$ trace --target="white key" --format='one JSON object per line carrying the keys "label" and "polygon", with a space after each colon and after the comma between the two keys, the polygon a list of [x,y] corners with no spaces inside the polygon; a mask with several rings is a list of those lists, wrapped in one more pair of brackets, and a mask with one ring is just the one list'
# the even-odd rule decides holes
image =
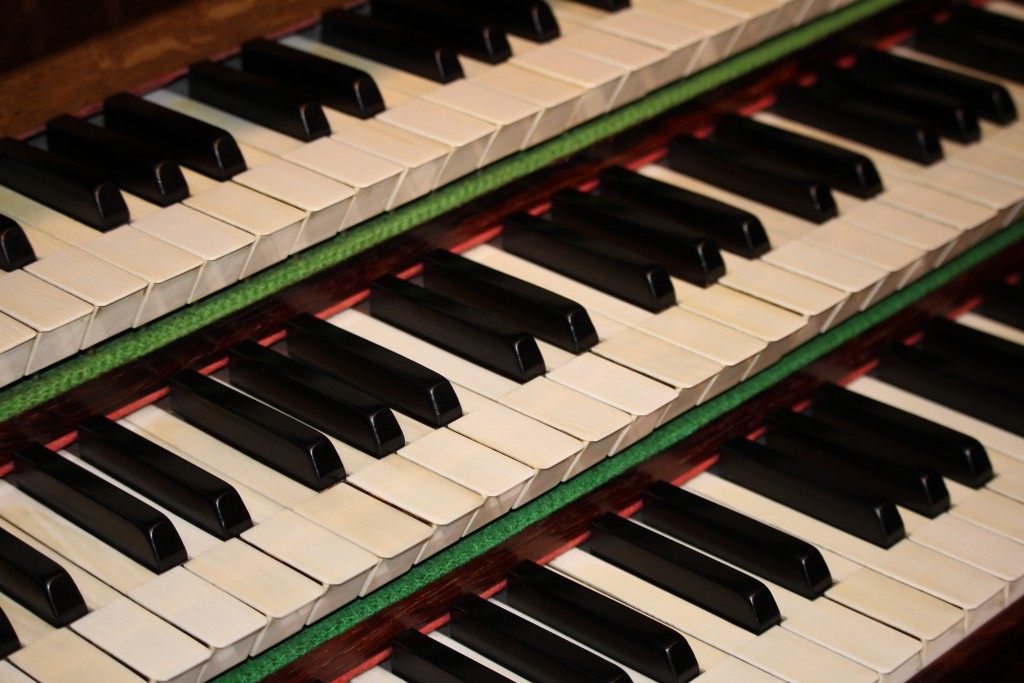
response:
{"label": "white key", "polygon": [[57,253],[65,249],[69,248],[69,244],[51,235],[28,224],[20,225],[33,248],[36,258],[40,260]]}
{"label": "white key", "polygon": [[241,278],[254,247],[255,237],[251,234],[183,204],[176,204],[134,221],[132,226],[197,256],[205,262],[190,300],[195,301],[232,284]]}
{"label": "white key", "polygon": [[780,17],[780,5],[770,0],[687,0],[693,3],[733,14],[742,20],[744,28],[734,49],[740,51],[762,42],[779,31],[775,29],[777,21]]}
{"label": "white key", "polygon": [[1007,340],[1020,345],[1024,345],[1024,331],[972,312],[967,312],[958,317],[957,322],[967,326]]}
{"label": "white key", "polygon": [[2,661],[0,664],[0,680],[4,683],[36,683],[35,681],[12,665],[9,661]]}
{"label": "white key", "polygon": [[[294,253],[327,239],[350,225],[349,214],[356,192],[354,188],[310,170],[283,160],[275,159],[267,163],[252,166],[246,171],[233,177],[234,182],[282,201],[304,212],[306,216],[292,247]],[[247,160],[255,156],[248,150],[243,151]]]}
{"label": "white key", "polygon": [[[526,146],[533,146],[565,131],[577,122],[577,112],[585,91],[575,85],[506,63],[495,67],[489,66],[483,67],[475,74],[467,72],[469,82],[528,102],[543,109],[527,141]],[[464,67],[471,67],[473,60],[463,59]]]}
{"label": "white key", "polygon": [[19,668],[41,683],[76,683],[82,680],[82,673],[88,671],[91,678],[111,683],[141,683],[143,679],[91,644],[68,629],[57,629],[47,636],[9,656],[9,660]]}
{"label": "white key", "polygon": [[8,618],[22,647],[29,646],[34,642],[53,632],[55,629],[17,602],[4,594],[0,594],[0,608]]}
{"label": "white key", "polygon": [[[991,491],[974,491],[967,497],[956,502],[955,506],[950,510],[950,514],[963,519],[1020,543],[1024,543],[1024,521],[1022,503]],[[992,483],[993,485],[1006,475],[1000,473]],[[1018,463],[1018,473],[1020,468]]]}
{"label": "white key", "polygon": [[[30,344],[24,374],[30,374],[72,355],[81,348],[94,309],[91,305],[53,285],[21,270],[0,274],[0,311],[33,331],[34,335],[30,342],[15,325],[8,325],[10,339],[8,352],[14,353],[15,368],[21,352],[14,352],[22,344]],[[19,337],[24,338],[22,342],[17,341]]]}
{"label": "white key", "polygon": [[441,428],[396,451],[399,455],[460,485],[482,496],[485,501],[465,533],[471,532],[507,513],[518,499],[526,483],[535,474],[532,470],[519,462],[454,431]]}
{"label": "white key", "polygon": [[432,537],[423,548],[417,561],[421,561],[455,542],[471,528],[475,517],[484,504],[483,497],[428,470],[417,464],[398,455],[392,454],[349,476],[347,483],[389,503],[430,525],[433,530]]}
{"label": "white key", "polygon": [[632,3],[632,7],[639,13],[652,15],[696,30],[705,35],[707,40],[700,57],[710,65],[723,60],[735,52],[737,42],[743,30],[743,22],[736,16],[708,6],[674,0],[641,0]]}
{"label": "white key", "polygon": [[953,228],[892,206],[874,202],[858,202],[854,205],[847,206],[843,195],[836,193],[836,199],[844,222],[906,244],[926,252],[928,256],[922,260],[922,266],[919,271],[921,275],[945,262],[961,237],[961,233]]}
{"label": "white key", "polygon": [[934,266],[934,258],[923,250],[906,243],[857,226],[845,220],[845,216],[837,220],[831,221],[808,233],[803,240],[837,252],[849,255],[890,273],[875,295],[877,301],[924,274]]}
{"label": "white key", "polygon": [[386,670],[378,666],[368,670],[351,679],[356,683],[401,683],[402,679]]}
{"label": "white key", "polygon": [[996,478],[985,484],[987,488],[1024,504],[1024,463],[1017,462],[993,449],[989,448],[987,450]]}
{"label": "white key", "polygon": [[34,330],[4,313],[0,312],[0,387],[22,378],[26,373],[34,344],[36,334]]}
{"label": "white key", "polygon": [[0,203],[3,207],[3,213],[23,226],[35,228],[68,245],[76,245],[96,237],[100,232],[92,228],[31,199],[0,185]]}
{"label": "white key", "polygon": [[634,89],[623,92],[629,72],[625,69],[577,52],[566,50],[555,44],[539,46],[510,35],[509,40],[515,54],[508,63],[573,84],[585,89],[586,93],[581,99],[576,118],[578,122],[594,118],[623,103],[637,99],[643,94]]}
{"label": "white key", "polygon": [[356,598],[365,587],[371,571],[377,566],[378,558],[368,551],[289,510],[282,511],[242,533],[244,540],[320,583],[324,593],[314,606],[306,622],[310,624]]}
{"label": "white key", "polygon": [[705,473],[689,481],[685,487],[690,490],[831,551],[959,607],[963,612],[964,624],[969,633],[1002,609],[1005,584],[993,577],[912,542],[903,541],[885,550],[849,535],[839,530],[710,474]]}
{"label": "white key", "polygon": [[39,278],[84,301],[94,308],[82,341],[82,348],[86,348],[131,328],[141,307],[146,286],[145,281],[103,260],[76,248],[67,248],[29,264],[23,269]]}
{"label": "white key", "polygon": [[830,680],[875,681],[879,678],[876,673],[781,628],[773,628],[757,636],[699,608],[628,573],[577,549],[572,549],[552,561],[548,566],[568,575],[671,626],[785,680],[802,681],[820,680],[821,671],[828,671]]}
{"label": "white key", "polygon": [[670,54],[666,51],[600,30],[561,22],[562,35],[556,44],[562,49],[580,53],[611,64],[630,72],[618,96],[619,103],[627,103],[631,97],[637,98],[674,80],[676,75],[671,72]]}

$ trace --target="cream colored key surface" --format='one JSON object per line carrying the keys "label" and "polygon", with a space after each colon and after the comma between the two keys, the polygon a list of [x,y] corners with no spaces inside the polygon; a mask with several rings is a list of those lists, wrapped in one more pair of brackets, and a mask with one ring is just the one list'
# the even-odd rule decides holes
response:
{"label": "cream colored key surface", "polygon": [[0,311],[0,387],[20,379],[28,370],[28,364],[35,341],[36,331],[4,313]]}
{"label": "cream colored key surface", "polygon": [[234,182],[282,201],[304,212],[306,216],[292,247],[294,253],[327,239],[350,225],[349,214],[356,192],[354,188],[315,172],[284,160],[275,160],[253,167],[233,177]]}
{"label": "cream colored key surface", "polygon": [[976,313],[971,312],[967,312],[957,318],[957,322],[964,325],[1020,345],[1024,345],[1024,331]]}
{"label": "cream colored key surface", "polygon": [[686,483],[686,488],[731,508],[884,574],[957,606],[962,610],[966,629],[972,631],[997,613],[1003,606],[1004,583],[993,577],[917,544],[905,540],[885,550],[708,473],[704,473]]}
{"label": "cream colored key surface", "polygon": [[[196,256],[205,262],[190,300],[195,301],[232,284],[241,278],[252,255],[256,240],[254,235],[183,204],[175,204],[134,221],[132,226]],[[188,175],[188,169],[182,169]]]}
{"label": "cream colored key surface", "polygon": [[[976,491],[966,498],[958,501],[950,511],[950,514],[1013,540],[1018,543],[1024,543],[1024,503],[1002,495],[993,491]],[[1005,475],[999,474],[994,483]]]}
{"label": "cream colored key surface", "polygon": [[777,33],[776,25],[780,17],[781,6],[772,0],[687,0],[693,3],[733,14],[743,21],[744,27],[738,43],[735,47],[737,51],[742,50],[762,42],[767,38]]}
{"label": "cream colored key surface", "polygon": [[0,607],[8,619],[22,647],[27,646],[53,632],[55,628],[44,621],[7,595],[0,594]]}
{"label": "cream colored key surface", "polygon": [[8,661],[2,661],[0,664],[0,680],[4,683],[38,683],[18,669]]}
{"label": "cream colored key surface", "polygon": [[365,594],[407,571],[418,557],[433,534],[431,527],[347,484],[339,484],[295,506],[294,511],[367,550],[379,559],[376,567],[368,578],[361,594]]}
{"label": "cream colored key surface", "polygon": [[948,226],[891,206],[875,202],[861,202],[848,206],[844,204],[844,197],[838,193],[836,195],[843,222],[872,232],[927,252],[933,259],[931,267],[936,267],[944,263],[960,238],[962,233]]}
{"label": "cream colored key surface", "polygon": [[307,619],[308,625],[355,599],[364,588],[371,572],[377,566],[378,558],[371,553],[290,510],[285,510],[240,534],[245,541],[323,585],[324,592]]}
{"label": "cream colored key surface", "polygon": [[396,451],[399,455],[483,497],[484,502],[465,533],[469,533],[507,513],[519,497],[527,481],[532,478],[534,471],[521,463],[454,431],[441,428]]}
{"label": "cream colored key surface", "polygon": [[[542,112],[527,141],[527,146],[533,146],[565,131],[575,123],[580,102],[585,93],[583,89],[569,83],[510,64],[504,64],[494,67],[489,66],[479,74],[467,74],[469,81],[485,88],[524,100],[542,108]],[[471,60],[463,60],[468,64]]]}
{"label": "cream colored key surface", "polygon": [[0,185],[0,203],[3,207],[3,214],[22,225],[33,227],[69,245],[76,245],[92,239],[101,233],[92,228],[31,199]]}
{"label": "cream colored key surface", "polygon": [[86,348],[126,330],[131,328],[141,306],[146,286],[145,281],[103,260],[76,248],[67,248],[25,266],[24,270],[39,278],[84,301],[94,308],[82,341],[82,348]]}
{"label": "cream colored key surface", "polygon": [[757,636],[736,626],[597,558],[573,548],[548,564],[551,568],[568,575],[669,625],[770,673],[789,681],[818,681],[822,671],[828,671],[830,680],[878,681],[877,673],[776,626]]}
{"label": "cream colored key surface", "polygon": [[[625,69],[580,53],[563,49],[555,43],[537,47],[527,41],[513,37],[509,39],[513,49],[513,56],[509,63],[576,85],[586,90],[586,94],[581,98],[576,117],[577,121],[589,120],[625,103],[636,99],[643,94],[635,89],[623,92],[629,72]],[[533,49],[518,49],[524,42]]]}
{"label": "cream colored key surface", "polygon": [[112,683],[140,683],[144,680],[105,653],[68,629],[57,629],[47,636],[9,656],[12,663],[40,683],[81,683],[83,672],[88,671],[92,679]]}
{"label": "cream colored key surface", "polygon": [[429,525],[433,528],[433,534],[416,560],[421,561],[455,542],[471,528],[475,517],[486,502],[482,496],[398,455],[392,454],[381,459],[374,465],[349,476],[346,482],[373,496],[386,501]]}
{"label": "cream colored key surface", "polygon": [[986,449],[996,477],[986,484],[986,488],[1024,504],[1024,464],[1006,456],[991,448]]}
{"label": "cream colored key surface", "polygon": [[611,64],[626,70],[628,74],[618,97],[620,103],[628,102],[630,97],[639,97],[674,80],[676,75],[671,70],[670,53],[614,34],[587,27],[577,27],[561,22],[562,33],[557,44],[559,48],[579,53]]}
{"label": "cream colored key surface", "polygon": [[702,33],[707,39],[702,52],[702,58],[709,64],[717,63],[732,55],[743,28],[743,22],[737,17],[708,6],[674,0],[641,0],[632,3],[632,7],[639,13],[653,16],[679,24]]}
{"label": "cream colored key surface", "polygon": [[934,267],[934,261],[924,250],[854,225],[842,218],[836,221],[831,221],[808,233],[803,240],[840,253],[844,253],[890,273],[887,286],[883,285],[875,296],[879,299],[901,288]]}
{"label": "cream colored key surface", "polygon": [[17,321],[34,332],[30,342],[16,325],[7,325],[9,339],[7,353],[13,353],[14,367],[18,367],[20,352],[15,351],[20,345],[29,344],[24,374],[31,374],[77,352],[81,347],[94,311],[93,306],[49,283],[21,270],[0,274],[0,312]]}

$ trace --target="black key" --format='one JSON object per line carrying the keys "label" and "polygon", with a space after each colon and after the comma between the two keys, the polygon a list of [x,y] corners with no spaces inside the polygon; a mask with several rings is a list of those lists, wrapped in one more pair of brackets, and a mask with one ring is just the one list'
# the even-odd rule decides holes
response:
{"label": "black key", "polygon": [[567,229],[549,221],[524,213],[518,213],[505,218],[502,243],[505,250],[523,257],[650,311],[657,312],[675,305],[676,297],[668,271],[660,265],[642,256],[577,231]]}
{"label": "black key", "polygon": [[262,403],[194,371],[185,370],[170,379],[170,396],[172,409],[185,420],[274,469],[316,490],[323,490],[346,477],[343,464],[330,441],[316,430]]}
{"label": "black key", "polygon": [[924,88],[934,93],[956,97],[963,100],[975,109],[980,117],[1003,125],[1016,120],[1017,114],[1013,99],[1005,87],[997,83],[951,71],[939,67],[878,51],[870,50],[859,53],[855,68],[878,80],[911,83],[916,88]]}
{"label": "black key", "polygon": [[56,628],[67,625],[87,613],[88,609],[80,592],[71,576],[62,567],[47,556],[4,529],[0,529],[0,592],[16,600],[37,616]]}
{"label": "black key", "polygon": [[188,197],[189,189],[177,163],[159,151],[132,138],[70,116],[61,116],[47,122],[47,141],[50,151],[75,161],[112,180],[124,189],[160,206],[167,206]]}
{"label": "black key", "polygon": [[128,493],[38,444],[31,444],[18,451],[13,479],[15,485],[51,509],[137,562],[158,573],[172,568],[187,560],[186,551],[176,529],[165,515]]}
{"label": "black key", "polygon": [[1024,83],[1024,50],[1021,46],[1021,37],[1005,38],[979,32],[970,28],[959,28],[953,21],[940,24],[932,24],[919,28],[914,34],[913,47],[918,51],[1020,83]]}
{"label": "black key", "polygon": [[737,437],[727,442],[722,446],[716,472],[724,478],[883,548],[889,548],[905,536],[903,523],[895,504],[890,500],[875,496],[861,497],[842,490],[831,489],[813,481],[813,469],[794,459],[760,444]]}
{"label": "black key", "polygon": [[544,0],[492,0],[483,4],[477,0],[441,0],[447,5],[471,12],[478,13],[500,24],[510,33],[535,42],[548,42],[560,36],[560,30],[551,8]]}
{"label": "black key", "polygon": [[661,263],[673,275],[702,286],[709,286],[725,273],[725,267],[716,243],[694,231],[681,221],[669,221],[656,216],[639,212],[633,207],[572,189],[562,189],[552,196],[552,216],[555,223],[583,232]]}
{"label": "black key", "polygon": [[977,488],[993,478],[993,473],[987,454],[982,444],[972,437],[878,401],[832,384],[823,384],[812,392],[811,413],[816,419],[852,431],[858,431],[863,438],[870,439],[887,458],[910,465],[925,466],[938,470],[942,475],[969,486]]}
{"label": "black key", "polygon": [[105,100],[104,119],[106,127],[132,137],[158,149],[182,165],[217,180],[226,180],[246,170],[245,161],[234,138],[224,130],[175,111],[137,97],[122,93]]}
{"label": "black key", "polygon": [[415,630],[409,630],[402,633],[391,642],[392,652],[391,665],[393,674],[411,683],[511,683],[509,679],[478,662]]}
{"label": "black key", "polygon": [[536,683],[627,683],[631,680],[622,669],[613,663],[512,612],[475,595],[466,594],[453,601],[451,612],[450,633],[452,638],[508,669]]}
{"label": "black key", "polygon": [[759,634],[782,622],[779,610],[768,588],[758,580],[643,526],[609,513],[597,518],[591,525],[590,550],[592,554],[620,567],[657,586],[702,607],[751,632]]}
{"label": "black key", "polygon": [[943,369],[962,378],[1014,397],[1024,405],[1024,386],[1020,383],[1021,376],[1020,369],[1024,367],[1024,348],[1007,340],[958,324],[946,319],[934,319],[926,325],[924,334],[914,346],[945,361]]}
{"label": "black key", "polygon": [[378,458],[405,446],[404,435],[394,415],[386,404],[337,378],[248,340],[235,345],[229,352],[229,379],[232,384],[318,429]]}
{"label": "black key", "polygon": [[855,69],[831,69],[825,76],[828,82],[837,86],[844,92],[868,102],[909,116],[923,119],[929,122],[941,136],[963,143],[976,142],[981,135],[977,114],[969,104],[954,96],[939,94],[903,81],[881,80]]}
{"label": "black key", "polygon": [[803,169],[826,182],[834,189],[862,198],[869,198],[878,194],[883,188],[881,179],[871,159],[861,154],[812,138],[733,114],[727,114],[716,120],[714,138],[728,144],[745,143],[756,149],[758,153],[795,169]]}
{"label": "black key", "polygon": [[507,60],[512,54],[504,28],[500,24],[485,19],[473,13],[466,13],[434,0],[373,0],[369,8],[373,17],[403,25],[411,29],[426,32],[453,47],[460,53],[474,59],[494,64]]}
{"label": "black key", "polygon": [[384,110],[385,106],[380,92],[373,78],[365,72],[338,62],[263,39],[255,39],[242,44],[242,69],[309,94],[323,105],[361,119],[369,118]]}
{"label": "black key", "polygon": [[454,50],[444,45],[440,40],[403,26],[343,10],[331,10],[322,15],[322,41],[331,45],[441,83],[446,83],[463,77],[462,67]]}
{"label": "black key", "polygon": [[657,621],[579,583],[529,561],[523,561],[512,568],[507,578],[506,600],[510,606],[550,626],[556,630],[661,683],[684,683],[699,674],[696,660],[688,643],[681,634]]}
{"label": "black key", "polygon": [[770,249],[769,240],[759,219],[751,213],[707,197],[620,167],[611,167],[600,174],[600,186],[598,191],[601,196],[669,220],[682,222],[696,232],[707,235],[721,248],[748,258],[756,258]]}
{"label": "black key", "polygon": [[441,250],[435,250],[424,256],[423,280],[426,286],[445,295],[498,317],[558,347],[574,353],[581,353],[598,343],[597,333],[586,310],[576,302],[532,284],[457,255]]}
{"label": "black key", "polygon": [[303,141],[310,141],[331,134],[330,127],[319,103],[300,91],[255,74],[230,68],[221,64],[203,61],[189,67],[188,84],[188,94],[192,98]]}
{"label": "black key", "polygon": [[822,481],[831,482],[832,487],[871,492],[891,499],[895,502],[923,515],[934,517],[950,508],[949,495],[941,475],[933,468],[894,462],[873,446],[873,441],[859,438],[859,433],[843,429],[792,411],[778,411],[769,417],[764,442],[771,448],[820,467]]}
{"label": "black key", "polygon": [[617,11],[631,6],[630,0],[572,0],[572,1],[587,5],[608,11]]}
{"label": "black key", "polygon": [[0,184],[27,196],[55,210],[105,232],[129,221],[128,209],[118,187],[108,179],[79,164],[52,153],[12,138],[0,138]]}
{"label": "black key", "polygon": [[789,166],[777,163],[741,142],[733,145],[726,145],[713,140],[705,140],[681,135],[670,141],[667,161],[671,168],[722,188],[817,223],[821,223],[838,215],[830,186],[820,180],[792,170]]}
{"label": "black key", "polygon": [[287,327],[287,349],[290,356],[320,368],[378,398],[421,421],[436,427],[441,427],[461,417],[463,413],[458,397],[449,381],[434,371],[374,343],[308,314],[303,314],[290,321]]}
{"label": "black key", "polygon": [[143,494],[155,502],[222,540],[234,537],[252,526],[252,521],[243,501],[233,487],[219,478],[134,432],[102,416],[96,416],[78,424],[78,453],[81,458]]}
{"label": "black key", "polygon": [[36,260],[34,251],[22,227],[13,220],[0,213],[0,269],[9,272],[25,267]]}
{"label": "black key", "polygon": [[899,344],[893,347],[882,356],[873,374],[884,381],[1016,434],[1024,436],[1024,421],[1019,400],[998,390],[993,390],[964,378],[948,368],[945,359],[935,354]]}
{"label": "black key", "polygon": [[1012,40],[1019,40],[1024,33],[1024,21],[996,12],[989,11],[976,7],[961,5],[954,8],[950,20],[955,27],[967,29],[975,32],[987,34],[998,38]]}
{"label": "black key", "polygon": [[816,547],[786,533],[665,482],[656,482],[644,490],[642,516],[644,523],[739,567],[810,599],[817,598],[832,586],[830,570]]}
{"label": "black key", "polygon": [[985,289],[981,304],[975,309],[978,313],[1004,324],[1020,329],[1024,329],[1024,279],[1014,284],[1002,282]]}
{"label": "black key", "polygon": [[512,325],[432,291],[392,276],[385,276],[372,283],[370,305],[373,316],[514,380],[524,382],[542,375],[545,370],[544,361],[533,337]]}
{"label": "black key", "polygon": [[832,88],[817,85],[809,87],[787,86],[778,91],[774,109],[783,116],[862,143],[921,164],[931,164],[943,158],[943,152],[936,130],[923,120],[895,113],[865,102],[843,95]]}
{"label": "black key", "polygon": [[4,657],[20,649],[21,645],[17,635],[14,630],[9,619],[4,612],[0,609],[0,657]]}

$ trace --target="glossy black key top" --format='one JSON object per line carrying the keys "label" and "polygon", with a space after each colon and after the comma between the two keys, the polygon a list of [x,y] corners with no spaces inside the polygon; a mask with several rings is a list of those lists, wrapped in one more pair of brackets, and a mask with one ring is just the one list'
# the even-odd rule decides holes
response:
{"label": "glossy black key top", "polygon": [[188,82],[188,95],[194,99],[231,113],[300,140],[307,141],[330,135],[330,127],[319,103],[303,92],[257,75],[208,61],[193,64],[189,69]]}
{"label": "glossy black key top", "polygon": [[458,397],[449,381],[434,371],[361,337],[307,314],[303,314],[291,320],[287,326],[287,348],[289,356],[310,364],[336,376],[423,422],[435,427],[441,427],[461,417],[463,413]]}
{"label": "glossy black key top", "polygon": [[0,609],[0,657],[5,657],[21,648],[21,644],[18,637],[13,628],[7,615]]}
{"label": "glossy black key top", "polygon": [[322,38],[323,42],[440,83],[447,83],[464,76],[456,53],[439,39],[406,27],[344,10],[333,10],[322,14]]}
{"label": "glossy black key top", "polygon": [[142,565],[156,572],[164,572],[187,560],[186,550],[177,531],[167,517],[149,505],[98,476],[78,466],[54,452],[38,444],[30,444],[17,452],[15,472],[10,476],[16,486],[48,507]]}
{"label": "glossy black key top", "polygon": [[573,189],[562,189],[552,196],[552,217],[555,222],[598,238],[651,259],[665,266],[671,274],[701,286],[709,286],[725,273],[725,266],[716,243],[691,229],[681,221],[670,221],[656,216],[639,213],[633,207]]}
{"label": "glossy black key top", "polygon": [[511,379],[524,382],[542,375],[545,370],[544,361],[533,337],[524,331],[473,308],[432,291],[392,276],[385,276],[372,283],[370,305],[372,315]]}
{"label": "glossy black key top", "polygon": [[246,170],[245,161],[234,138],[224,130],[175,111],[137,97],[122,93],[105,100],[104,119],[106,127],[132,137],[158,149],[182,165],[217,180],[226,180]]}
{"label": "glossy black key top", "polygon": [[507,60],[512,54],[503,26],[473,13],[463,12],[435,0],[373,0],[370,11],[373,17],[403,25],[409,28],[428,33],[454,48],[460,53],[474,59],[494,64]]}
{"label": "glossy black key top", "polygon": [[424,255],[423,280],[428,288],[496,316],[558,347],[574,353],[581,353],[598,343],[597,333],[586,310],[576,302],[510,275],[443,250],[436,250]]}
{"label": "glossy black key top", "polygon": [[1021,383],[1020,369],[1024,367],[1024,348],[1009,341],[940,317],[931,321],[927,324],[921,337],[916,343],[916,347],[945,360],[944,369],[965,379],[1013,396],[1024,404],[1024,387]]}
{"label": "glossy black key top", "polygon": [[126,223],[129,219],[129,213],[121,192],[112,181],[75,162],[13,138],[0,138],[0,184],[18,192],[92,227],[105,231]]}
{"label": "glossy black key top", "polygon": [[0,214],[0,269],[7,272],[22,268],[37,260],[34,251],[22,227],[13,220],[4,215]]}
{"label": "glossy black key top", "polygon": [[760,444],[737,437],[723,444],[715,472],[724,478],[881,547],[888,548],[905,537],[903,522],[895,505],[891,500],[875,496],[861,497],[843,490],[831,489],[804,477],[813,478],[813,470],[792,458]]}
{"label": "glossy black key top", "polygon": [[1024,83],[1024,49],[1021,45],[1021,36],[1005,39],[968,28],[958,28],[954,22],[947,22],[942,24],[932,24],[921,27],[914,34],[913,47],[918,51],[1020,83]]}
{"label": "glossy black key top", "polygon": [[391,641],[392,653],[391,661],[392,673],[410,683],[512,683],[509,679],[482,664],[415,630],[407,630]]}
{"label": "glossy black key top", "polygon": [[345,478],[344,467],[332,443],[318,431],[262,403],[194,371],[185,370],[170,379],[170,403],[175,413],[206,432],[303,484],[316,490],[322,490]]}
{"label": "glossy black key top", "polygon": [[51,151],[92,169],[97,173],[109,178],[126,190],[160,206],[167,206],[188,197],[189,189],[177,163],[159,151],[132,138],[70,116],[60,116],[47,123],[47,143]]}
{"label": "glossy black key top", "polygon": [[661,683],[686,683],[699,673],[697,663],[689,644],[680,633],[641,613],[588,587],[529,561],[524,561],[511,568],[507,578],[506,602],[512,607],[550,626],[556,630]]}
{"label": "glossy black key top", "polygon": [[1024,280],[1013,284],[1002,282],[985,289],[982,301],[976,309],[978,313],[1004,324],[1020,329],[1024,329]]}
{"label": "glossy black key top", "polygon": [[549,5],[543,0],[492,0],[483,4],[477,0],[442,0],[445,4],[467,11],[478,13],[500,24],[510,33],[535,42],[547,42],[559,37],[560,31],[557,21]]}
{"label": "glossy black key top", "polygon": [[826,142],[811,138],[734,114],[726,114],[715,121],[715,139],[731,145],[745,143],[767,158],[821,178],[834,189],[862,198],[869,198],[878,194],[883,188],[881,179],[871,159],[863,155]]}
{"label": "glossy black key top", "polygon": [[770,242],[759,219],[750,213],[727,204],[620,167],[605,169],[600,175],[599,195],[617,202],[628,205],[639,211],[649,212],[664,219],[681,222],[694,231],[708,236],[721,248],[748,258],[756,258],[770,249]]}
{"label": "glossy black key top", "polygon": [[834,89],[819,85],[809,87],[787,86],[778,91],[774,110],[785,117],[845,137],[921,164],[931,164],[943,158],[943,151],[936,130],[923,120],[895,113],[865,102],[841,94]]}
{"label": "glossy black key top", "polygon": [[631,680],[622,669],[613,663],[506,609],[472,594],[466,594],[452,602],[450,632],[452,638],[519,675],[538,683],[627,683]]}
{"label": "glossy black key top", "polygon": [[546,220],[524,213],[517,213],[505,218],[502,243],[505,250],[580,281],[590,286],[650,311],[658,312],[676,304],[676,297],[669,273],[663,266],[649,259],[581,232],[568,229]]}
{"label": "glossy black key top", "polygon": [[985,448],[975,438],[868,397],[832,384],[823,384],[812,392],[811,413],[815,418],[851,431],[856,430],[865,438],[869,439],[889,458],[906,464],[932,467],[945,476],[966,485],[977,488],[993,478],[993,472]]}
{"label": "glossy black key top", "polygon": [[779,411],[769,416],[764,441],[768,447],[821,467],[823,481],[831,481],[836,489],[845,486],[878,494],[923,515],[934,517],[950,508],[949,495],[941,475],[933,468],[893,462],[870,441],[860,438],[857,432],[849,431],[792,411]]}
{"label": "glossy black key top", "polygon": [[102,416],[96,416],[78,424],[78,454],[84,460],[130,487],[142,493],[155,502],[222,540],[234,537],[252,526],[250,515],[237,491],[226,482],[127,428]]}
{"label": "glossy black key top", "polygon": [[1012,396],[965,379],[947,367],[947,362],[940,356],[915,348],[899,344],[888,350],[881,358],[873,374],[882,380],[958,411],[965,413],[1013,433],[1024,436],[1024,421],[1019,400]]}
{"label": "glossy black key top", "polygon": [[669,142],[668,164],[673,170],[687,174],[714,185],[814,222],[821,223],[837,215],[837,209],[829,186],[821,180],[796,171],[752,150],[742,142],[732,145],[680,135]]}
{"label": "glossy black key top", "polygon": [[393,413],[384,403],[335,377],[250,341],[236,344],[229,352],[229,377],[231,384],[324,432],[377,457],[391,453],[405,445],[404,435]]}
{"label": "glossy black key top", "polygon": [[609,513],[592,521],[589,543],[592,554],[620,567],[749,631],[759,634],[782,622],[779,610],[768,588],[758,580],[669,538],[633,522]]}
{"label": "glossy black key top", "polygon": [[911,83],[880,80],[854,69],[831,69],[825,77],[830,84],[834,84],[844,92],[868,102],[906,115],[923,119],[932,124],[940,135],[962,143],[976,142],[981,135],[977,114],[971,106],[957,97],[935,93],[918,87]]}
{"label": "glossy black key top", "polygon": [[47,556],[4,529],[0,529],[0,592],[19,602],[37,616],[53,626],[58,627],[69,624],[87,613],[88,609],[80,592],[73,579],[66,570]]}
{"label": "glossy black key top", "polygon": [[975,109],[980,117],[1001,124],[1013,122],[1017,117],[1014,101],[1005,87],[997,83],[951,71],[910,59],[872,50],[859,53],[855,67],[857,71],[867,73],[869,77],[886,81],[911,83],[915,88],[925,88],[932,92],[962,99]]}
{"label": "glossy black key top", "polygon": [[833,585],[829,569],[817,548],[786,533],[665,482],[656,482],[645,489],[643,496],[642,520],[646,524],[754,574],[810,599],[817,598]]}
{"label": "glossy black key top", "polygon": [[1024,21],[995,11],[987,11],[978,7],[962,5],[954,7],[950,20],[953,26],[1007,40],[1019,40],[1024,33]]}
{"label": "glossy black key top", "polygon": [[254,39],[243,44],[241,53],[243,70],[309,94],[323,105],[361,119],[369,118],[384,110],[385,106],[380,92],[373,78],[365,72],[347,65],[264,39]]}

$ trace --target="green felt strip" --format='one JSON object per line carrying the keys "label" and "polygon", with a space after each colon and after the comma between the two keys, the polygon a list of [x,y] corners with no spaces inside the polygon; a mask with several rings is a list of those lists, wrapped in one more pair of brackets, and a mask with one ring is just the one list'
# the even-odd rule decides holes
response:
{"label": "green felt strip", "polygon": [[791,31],[695,75],[665,87],[640,100],[576,128],[541,145],[494,164],[395,211],[369,221],[204,300],[169,315],[141,329],[124,334],[0,392],[0,421],[5,421],[121,365],[137,359],[302,280],[341,263],[356,254],[562,158],[579,151],[604,138],[649,119],[714,88],[768,64],[871,15],[907,0],[864,0]]}
{"label": "green felt strip", "polygon": [[247,661],[216,679],[216,683],[239,683],[259,680],[379,611],[410,595],[427,584],[444,576],[531,525],[553,514],[638,464],[689,436],[709,422],[734,409],[844,343],[854,338],[1006,248],[1024,239],[1024,221],[1019,221],[941,267],[793,351],[765,370],[704,404],[690,410],[615,456],[605,460],[520,508],[511,512],[412,569],[401,577],[365,597],[353,602],[257,657]]}

